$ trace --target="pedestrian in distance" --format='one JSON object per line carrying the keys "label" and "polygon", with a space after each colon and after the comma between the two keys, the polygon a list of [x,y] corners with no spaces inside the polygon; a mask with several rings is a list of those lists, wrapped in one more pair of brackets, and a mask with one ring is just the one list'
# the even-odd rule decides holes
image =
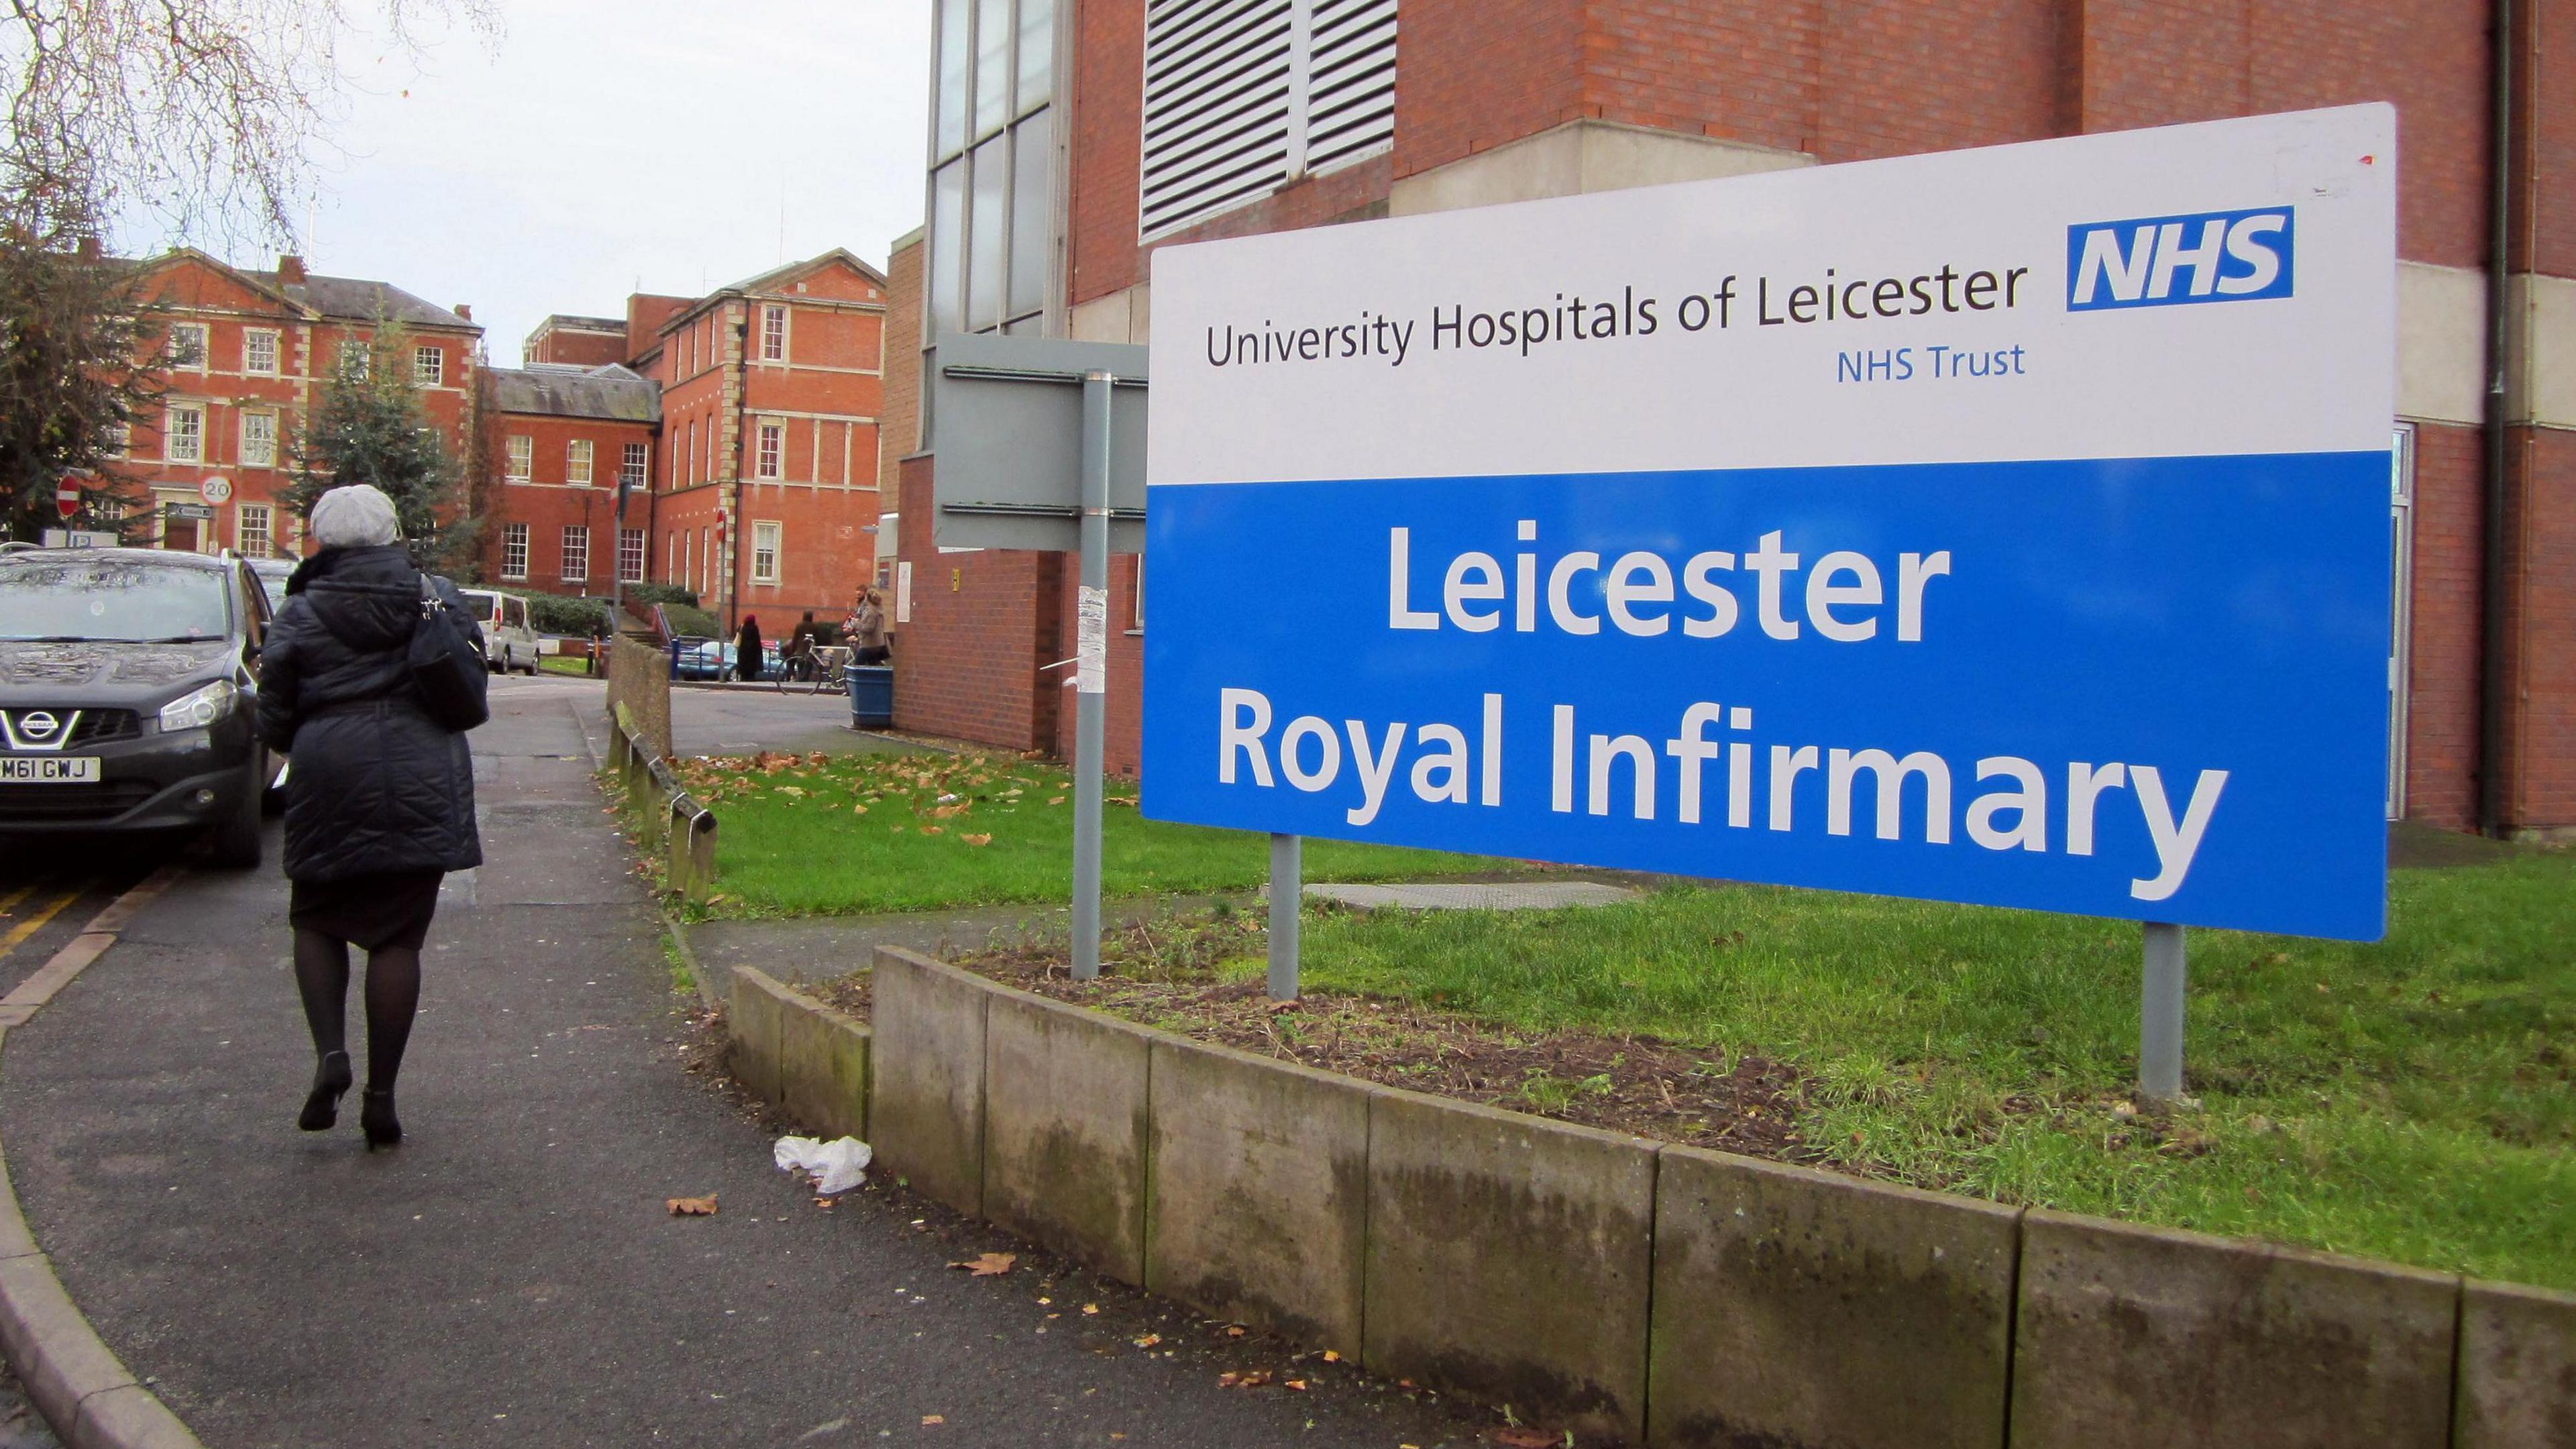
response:
{"label": "pedestrian in distance", "polygon": [[474,617],[452,582],[420,573],[406,557],[393,504],[381,490],[362,484],[330,489],[314,503],[308,528],[319,551],[296,568],[261,656],[258,712],[261,737],[289,760],[283,869],[292,882],[290,918],[296,981],[319,1062],[297,1124],[305,1131],[329,1130],[354,1073],[345,1044],[351,945],[366,950],[365,1006],[368,1061],[360,1124],[370,1150],[401,1142],[394,1090],[419,999],[421,954],[444,873],[480,865],[471,758],[459,718],[481,718],[484,671],[468,667],[470,709],[428,693],[415,650],[415,632],[443,624],[479,656],[483,644]]}
{"label": "pedestrian in distance", "polygon": [[872,586],[863,591],[845,630],[847,641],[853,648],[852,663],[862,665],[881,665],[890,658],[890,645],[886,628],[881,589]]}
{"label": "pedestrian in distance", "polygon": [[763,643],[756,616],[745,615],[737,635],[736,678],[742,681],[758,681],[764,672]]}

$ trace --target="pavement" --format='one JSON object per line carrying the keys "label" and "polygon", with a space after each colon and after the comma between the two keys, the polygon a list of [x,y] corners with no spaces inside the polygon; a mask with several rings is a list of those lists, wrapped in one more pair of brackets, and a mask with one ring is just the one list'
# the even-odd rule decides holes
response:
{"label": "pavement", "polygon": [[[575,709],[596,709],[595,684],[541,679],[495,685],[495,720],[474,736],[487,863],[448,882],[426,957],[423,1007],[402,1084],[403,1148],[367,1154],[348,1099],[339,1131],[303,1135],[292,1124],[312,1063],[287,964],[286,886],[272,865],[247,874],[189,870],[0,1051],[0,1138],[29,1227],[105,1344],[210,1446],[797,1445],[891,1441],[971,1445],[1438,1445],[1470,1434],[1438,1407],[1315,1364],[1310,1393],[1220,1387],[1218,1368],[1285,1362],[1287,1347],[1227,1339],[1183,1311],[1070,1270],[1029,1249],[1012,1274],[976,1280],[946,1265],[1011,1242],[880,1183],[827,1211],[770,1164],[771,1128],[690,1068],[701,1045],[673,989],[657,920],[595,793]],[[52,883],[87,893],[24,938],[31,951],[100,892],[154,864],[125,846]],[[665,1199],[714,1194],[714,1217],[671,1217]]]}

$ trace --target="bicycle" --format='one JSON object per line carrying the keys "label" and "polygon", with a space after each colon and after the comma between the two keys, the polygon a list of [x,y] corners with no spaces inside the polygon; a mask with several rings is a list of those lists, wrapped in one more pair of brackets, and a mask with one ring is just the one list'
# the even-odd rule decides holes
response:
{"label": "bicycle", "polygon": [[794,685],[802,685],[809,694],[846,691],[846,652],[834,646],[821,646],[812,652],[783,659],[771,677],[777,692],[784,694]]}

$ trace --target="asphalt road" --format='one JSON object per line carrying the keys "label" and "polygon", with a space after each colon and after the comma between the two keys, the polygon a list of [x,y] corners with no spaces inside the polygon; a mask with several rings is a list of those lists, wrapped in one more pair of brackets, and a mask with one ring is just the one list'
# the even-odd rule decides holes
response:
{"label": "asphalt road", "polygon": [[[475,737],[487,865],[449,880],[428,952],[424,1002],[400,1096],[409,1142],[391,1154],[363,1151],[352,1094],[335,1133],[300,1135],[292,1122],[312,1065],[287,966],[286,885],[276,872],[193,872],[143,912],[120,943],[7,1042],[0,1060],[0,1140],[32,1228],[99,1333],[211,1446],[832,1445],[886,1440],[969,1445],[1437,1445],[1467,1433],[1436,1409],[1254,1340],[1235,1343],[1183,1313],[1027,1258],[1008,1276],[974,1280],[946,1265],[1007,1242],[880,1188],[825,1211],[770,1164],[770,1132],[683,1067],[689,1023],[678,1013],[656,925],[595,796],[572,707],[588,690],[537,680],[496,688],[496,719]],[[149,851],[40,860],[46,878],[11,910],[81,892],[0,962],[14,973],[115,884],[150,869]],[[1221,1388],[1216,1372],[1266,1359],[1311,1390]],[[716,1217],[673,1218],[666,1197],[717,1194]]]}

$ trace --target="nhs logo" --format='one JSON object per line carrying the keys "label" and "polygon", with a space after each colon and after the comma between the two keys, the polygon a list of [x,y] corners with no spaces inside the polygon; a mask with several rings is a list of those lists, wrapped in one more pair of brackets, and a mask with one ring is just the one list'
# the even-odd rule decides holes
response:
{"label": "nhs logo", "polygon": [[2294,208],[2285,207],[2080,224],[2068,227],[2068,311],[2075,311],[2288,297],[2293,292]]}

